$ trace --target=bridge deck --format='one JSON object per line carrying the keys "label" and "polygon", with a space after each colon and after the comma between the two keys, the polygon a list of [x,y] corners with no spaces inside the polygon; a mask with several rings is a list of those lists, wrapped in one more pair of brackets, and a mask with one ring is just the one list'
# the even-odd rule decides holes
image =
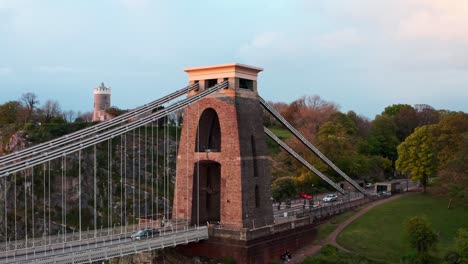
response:
{"label": "bridge deck", "polygon": [[78,263],[88,263],[106,260],[117,257],[121,257],[147,251],[159,249],[208,239],[208,227],[193,227],[185,230],[175,230],[154,238],[150,238],[138,241],[133,241],[129,238],[117,238],[117,239],[94,244],[82,244],[72,246],[58,250],[37,252],[36,250],[10,256],[3,256],[0,260],[0,264],[7,263],[37,263],[42,264],[55,263],[59,264]]}

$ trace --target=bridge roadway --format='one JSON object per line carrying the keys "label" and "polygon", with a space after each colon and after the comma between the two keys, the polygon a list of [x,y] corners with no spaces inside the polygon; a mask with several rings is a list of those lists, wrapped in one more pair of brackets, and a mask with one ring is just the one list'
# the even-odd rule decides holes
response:
{"label": "bridge roadway", "polygon": [[[17,241],[16,245],[12,244],[0,244],[0,264],[9,263],[86,263],[105,260],[116,257],[120,257],[137,253],[147,251],[208,239],[208,229],[206,226],[200,227],[191,227],[187,228],[186,222],[179,222],[161,229],[161,235],[139,241],[131,241],[130,236],[145,225],[133,225],[127,227],[126,232],[114,233],[124,229],[123,227],[111,228],[107,230],[96,231],[101,235],[96,235],[95,231],[83,232],[83,239],[77,240],[77,232],[64,240],[64,235],[37,239],[36,244],[30,242]],[[296,215],[306,212],[319,215],[322,211],[326,211],[362,199],[363,195],[358,193],[350,194],[339,196],[337,201],[310,206],[309,202],[304,205],[303,199],[294,200],[289,207],[278,210],[278,206],[274,205],[274,215],[276,224],[294,220]],[[325,194],[315,196],[315,201],[320,201]]]}
{"label": "bridge roadway", "polygon": [[180,229],[162,230],[161,236],[156,236],[138,241],[133,241],[129,238],[131,233],[112,236],[108,237],[108,239],[97,242],[93,239],[71,241],[60,245],[48,245],[11,251],[1,252],[0,263],[38,263],[42,264],[51,263],[59,263],[63,264],[74,263],[87,263],[106,260],[107,259],[129,255],[178,245],[208,239],[208,228],[205,226],[201,227],[193,227]]}
{"label": "bridge roadway", "polygon": [[[208,232],[206,227],[192,228],[187,229],[185,220],[160,229],[162,235],[140,241],[131,241],[130,236],[138,230],[145,227],[144,225],[134,225],[94,231],[82,232],[80,240],[78,233],[70,233],[65,236],[61,235],[45,237],[0,244],[0,264],[13,262],[18,263],[85,263],[104,260],[113,257],[123,256],[139,252],[167,247],[179,244],[183,244],[208,238]],[[274,214],[277,223],[290,220],[298,212],[308,208],[303,206],[302,200],[293,201],[291,208],[286,208],[279,210],[274,205]],[[341,198],[338,202],[324,204],[322,207],[331,207],[342,202]],[[353,200],[361,198],[356,196]]]}

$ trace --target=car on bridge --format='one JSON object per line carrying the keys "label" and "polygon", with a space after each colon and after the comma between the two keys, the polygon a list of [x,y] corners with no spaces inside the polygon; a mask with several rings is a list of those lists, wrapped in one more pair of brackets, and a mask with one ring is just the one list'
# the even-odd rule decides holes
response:
{"label": "car on bridge", "polygon": [[335,194],[329,194],[325,196],[322,200],[325,202],[330,202],[337,201],[338,196]]}
{"label": "car on bridge", "polygon": [[160,232],[158,229],[154,229],[146,228],[148,229],[144,229],[140,230],[131,236],[131,239],[134,240],[140,240],[146,238],[154,237],[155,236],[159,236]]}

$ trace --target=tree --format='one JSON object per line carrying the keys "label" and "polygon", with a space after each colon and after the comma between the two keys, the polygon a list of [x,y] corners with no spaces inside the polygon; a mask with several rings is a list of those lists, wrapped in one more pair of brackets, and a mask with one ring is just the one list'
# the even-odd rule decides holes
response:
{"label": "tree", "polygon": [[80,113],[72,110],[67,110],[62,113],[62,117],[68,122],[70,123],[73,122],[79,117]]}
{"label": "tree", "polygon": [[468,114],[462,113],[452,113],[447,115],[436,125],[435,134],[437,142],[437,148],[439,164],[438,176],[438,180],[435,188],[438,193],[450,197],[448,208],[452,205],[452,201],[464,204],[468,203]]}
{"label": "tree", "polygon": [[284,117],[289,122],[305,136],[311,138],[318,132],[320,125],[327,121],[330,115],[338,111],[338,107],[335,103],[326,101],[315,95],[316,96],[305,96],[298,99],[294,101],[280,112]]}
{"label": "tree", "polygon": [[370,123],[368,119],[355,113],[354,111],[350,111],[346,114],[350,118],[357,128],[357,134],[362,138],[367,138],[369,134],[370,130]]}
{"label": "tree", "polygon": [[127,112],[126,110],[123,110],[115,106],[112,106],[112,107],[105,109],[105,112],[112,116],[112,117],[116,117],[123,114]]}
{"label": "tree", "polygon": [[39,102],[36,94],[28,92],[28,93],[23,94],[20,99],[21,103],[22,101],[26,110],[25,122],[30,121],[31,121],[32,115],[34,110]]}
{"label": "tree", "polygon": [[399,143],[398,139],[396,136],[396,126],[392,118],[386,115],[379,115],[371,122],[371,126],[368,140],[369,146],[369,151],[371,155],[379,155],[388,158],[394,162],[397,157],[397,147]]}
{"label": "tree", "polygon": [[459,255],[460,255],[461,261],[460,263],[468,263],[468,230],[461,228],[463,229],[459,229],[457,233],[457,237],[455,239],[455,245]]}
{"label": "tree", "polygon": [[433,134],[434,125],[417,128],[403,143],[398,146],[398,154],[399,158],[396,162],[396,166],[397,170],[409,175],[413,181],[419,181],[423,187],[423,192],[426,192],[426,187],[428,182],[428,178],[435,175],[437,170],[437,157],[435,141]]}
{"label": "tree", "polygon": [[405,226],[406,231],[410,244],[417,252],[418,258],[423,261],[423,262],[429,258],[429,250],[433,249],[436,245],[438,241],[438,237],[428,221],[424,218],[416,216],[406,221]]}
{"label": "tree", "polygon": [[272,183],[271,187],[271,191],[273,199],[277,202],[280,203],[288,199],[292,198],[297,194],[295,186],[295,182],[293,178],[291,177],[282,177],[277,179]]}
{"label": "tree", "polygon": [[18,117],[19,113],[21,110],[21,106],[20,102],[16,101],[9,101],[2,105],[0,105],[0,125],[3,124],[10,124],[15,123],[18,121]]}
{"label": "tree", "polygon": [[411,107],[406,107],[401,109],[400,110],[397,114],[396,113],[393,117],[396,127],[396,131],[397,137],[400,142],[404,141],[414,130],[419,124],[418,115],[415,109]]}
{"label": "tree", "polygon": [[387,106],[382,113],[383,114],[391,116],[394,116],[398,114],[401,110],[406,109],[414,109],[411,105],[405,104],[394,104],[390,106]]}
{"label": "tree", "polygon": [[93,113],[91,112],[86,112],[84,113],[78,113],[77,116],[78,116],[75,120],[75,122],[79,122],[81,123],[86,122],[90,122],[92,121]]}
{"label": "tree", "polygon": [[[352,161],[356,158],[357,152],[357,143],[358,139],[357,134],[357,127],[348,116],[340,112],[336,112],[329,117],[328,121],[321,126],[316,138],[317,140],[318,147],[324,155],[325,155],[350,176],[357,176],[357,173],[350,173],[356,170],[354,170],[353,166],[359,164]],[[335,174],[334,170],[329,167],[318,164],[318,167],[323,166],[319,169],[325,170],[329,174]]]}
{"label": "tree", "polygon": [[434,124],[438,123],[439,121],[439,113],[434,108],[429,105],[423,104],[417,104],[413,107],[416,109],[418,116],[419,126]]}
{"label": "tree", "polygon": [[61,115],[60,107],[58,102],[54,100],[47,100],[44,104],[41,109],[42,117],[42,122],[47,123],[49,123],[53,118],[58,116]]}

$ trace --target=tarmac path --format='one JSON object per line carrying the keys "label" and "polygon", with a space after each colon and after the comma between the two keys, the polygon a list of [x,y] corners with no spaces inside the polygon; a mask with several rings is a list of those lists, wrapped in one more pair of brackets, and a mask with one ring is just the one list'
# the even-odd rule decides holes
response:
{"label": "tarmac path", "polygon": [[411,192],[407,193],[392,196],[392,197],[376,201],[371,203],[343,222],[327,237],[323,240],[318,242],[320,244],[310,244],[296,252],[294,254],[291,261],[287,262],[292,264],[295,263],[301,263],[305,258],[305,257],[317,254],[321,249],[323,245],[330,244],[338,248],[343,251],[350,252],[350,251],[344,248],[336,242],[336,238],[340,232],[341,232],[351,223],[356,219],[363,215],[373,208],[382,204],[392,201],[401,197],[406,194],[410,194]]}

